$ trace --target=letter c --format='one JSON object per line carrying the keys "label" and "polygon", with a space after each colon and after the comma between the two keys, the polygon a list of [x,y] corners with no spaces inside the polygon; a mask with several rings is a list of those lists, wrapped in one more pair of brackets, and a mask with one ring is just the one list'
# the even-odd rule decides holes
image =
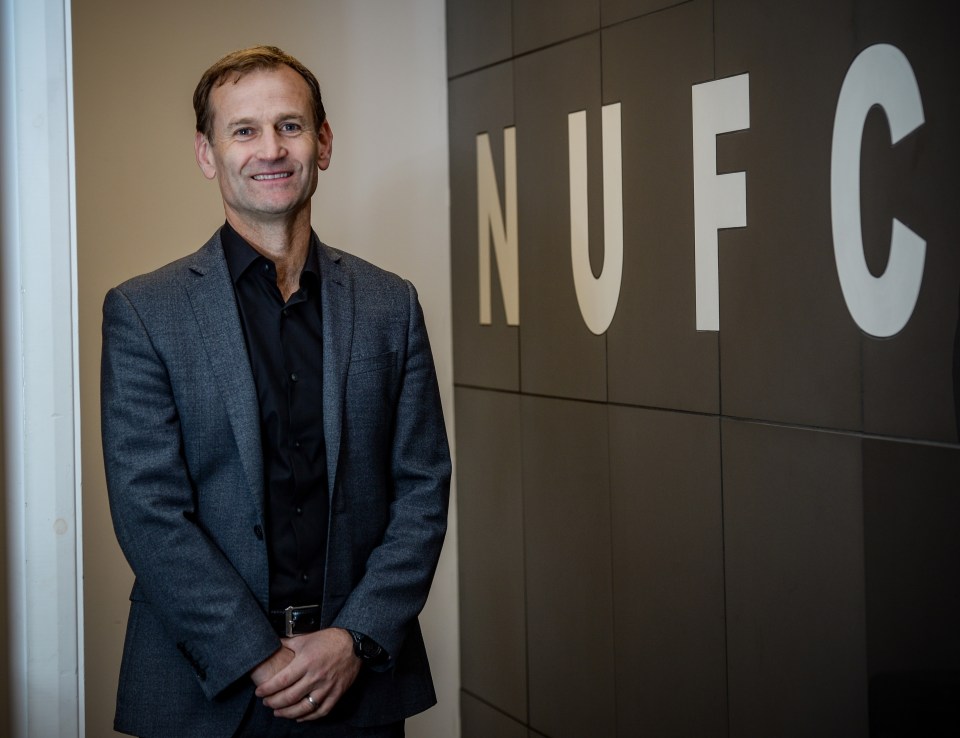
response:
{"label": "letter c", "polygon": [[862,51],[851,65],[842,85],[836,110],[831,155],[831,203],[834,250],[840,284],[847,307],[856,324],[869,335],[881,338],[893,336],[907,324],[916,305],[923,276],[926,241],[894,218],[888,264],[883,276],[875,277],[870,273],[864,256],[861,226],[860,191],[860,163],[863,129],[869,110],[878,104],[887,116],[893,145],[924,123],[924,114],[918,86],[910,63],[900,50],[889,44],[876,44]]}

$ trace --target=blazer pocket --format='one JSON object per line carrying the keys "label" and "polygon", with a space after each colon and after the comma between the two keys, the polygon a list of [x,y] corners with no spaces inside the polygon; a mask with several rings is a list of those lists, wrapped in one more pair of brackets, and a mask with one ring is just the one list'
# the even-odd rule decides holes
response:
{"label": "blazer pocket", "polygon": [[395,350],[385,353],[370,357],[355,359],[351,359],[348,375],[355,375],[377,371],[387,368],[391,368],[395,365],[396,355]]}

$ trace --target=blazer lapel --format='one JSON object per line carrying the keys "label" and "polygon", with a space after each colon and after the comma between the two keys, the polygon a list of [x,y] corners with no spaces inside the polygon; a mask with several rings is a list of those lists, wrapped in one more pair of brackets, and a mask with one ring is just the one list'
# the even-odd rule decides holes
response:
{"label": "blazer lapel", "polygon": [[214,378],[221,391],[229,421],[233,431],[250,491],[255,497],[258,507],[263,504],[263,469],[259,414],[257,395],[231,280],[218,233],[189,262],[190,273],[185,275],[185,287],[198,324],[207,356],[213,369]]}
{"label": "blazer lapel", "polygon": [[347,373],[351,352],[353,336],[354,300],[352,279],[343,267],[338,253],[316,240],[319,245],[323,335],[323,419],[328,471],[328,486],[332,503],[336,504],[333,498],[340,448]]}

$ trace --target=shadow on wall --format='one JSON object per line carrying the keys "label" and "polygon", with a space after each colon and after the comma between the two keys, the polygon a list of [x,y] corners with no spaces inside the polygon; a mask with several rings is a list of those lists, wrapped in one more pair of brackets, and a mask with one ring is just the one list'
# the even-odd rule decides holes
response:
{"label": "shadow on wall", "polygon": [[958,317],[957,326],[955,332],[953,363],[954,396],[955,414],[958,440],[960,440],[960,293],[958,293]]}
{"label": "shadow on wall", "polygon": [[[899,671],[874,674],[870,679],[869,690],[870,718],[870,735],[874,738],[889,738],[920,735],[930,736],[955,736],[960,728],[957,699],[960,694],[960,672],[953,670],[925,670],[921,671]],[[958,437],[960,437],[960,309],[958,309],[958,319],[955,335],[953,361],[954,398]]]}
{"label": "shadow on wall", "polygon": [[870,738],[909,738],[915,736],[930,738],[956,736],[958,731],[957,697],[960,692],[960,671],[907,671],[878,674],[871,677],[869,686],[870,722]]}

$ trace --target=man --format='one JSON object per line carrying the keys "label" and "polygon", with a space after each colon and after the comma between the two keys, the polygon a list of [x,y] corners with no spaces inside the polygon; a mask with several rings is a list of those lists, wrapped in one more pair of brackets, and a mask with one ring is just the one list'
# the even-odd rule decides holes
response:
{"label": "man", "polygon": [[197,253],[110,290],[104,304],[102,379],[103,444],[111,509],[118,540],[135,574],[114,727],[125,733],[166,738],[253,736],[403,736],[403,719],[434,704],[435,696],[417,618],[427,596],[445,532],[450,464],[433,363],[415,290],[407,281],[321,243],[310,227],[311,198],[331,159],[333,136],[313,73],[276,47],[257,47],[228,54],[205,73],[194,94],[196,159],[204,176],[219,183],[227,222]]}

